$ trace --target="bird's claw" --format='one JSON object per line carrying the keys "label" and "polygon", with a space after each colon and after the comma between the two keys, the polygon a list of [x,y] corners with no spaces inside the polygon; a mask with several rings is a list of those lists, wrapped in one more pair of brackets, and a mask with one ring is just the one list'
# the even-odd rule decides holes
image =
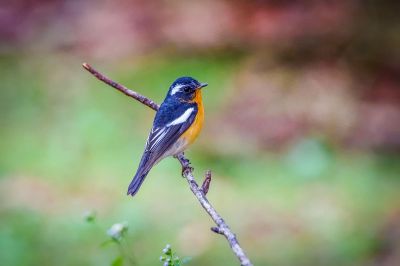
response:
{"label": "bird's claw", "polygon": [[191,172],[194,170],[190,165],[190,161],[189,160],[185,158],[183,153],[180,154],[175,156],[180,162],[182,166],[182,176],[185,177]]}
{"label": "bird's claw", "polygon": [[183,167],[189,167],[190,165],[190,161],[184,157],[182,156],[180,159],[182,163]]}
{"label": "bird's claw", "polygon": [[182,167],[182,176],[185,177],[195,169],[189,165],[190,163],[187,165]]}

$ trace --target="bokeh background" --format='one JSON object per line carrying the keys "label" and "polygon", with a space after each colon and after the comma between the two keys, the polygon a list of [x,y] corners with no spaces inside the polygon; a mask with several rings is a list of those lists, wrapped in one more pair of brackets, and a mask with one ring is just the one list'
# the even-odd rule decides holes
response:
{"label": "bokeh background", "polygon": [[[110,265],[118,252],[117,248],[99,246],[108,238],[106,231],[113,223],[126,221],[128,225],[126,252],[134,256],[138,265],[158,265],[162,247],[169,242],[179,255],[193,257],[188,265],[236,265],[236,260],[223,237],[209,232],[212,223],[189,190],[186,181],[180,177],[180,166],[174,159],[166,159],[152,170],[136,198],[126,197],[125,192],[138,164],[154,114],[151,110],[98,81],[81,68],[81,62],[88,62],[117,81],[161,103],[172,80],[187,74],[210,84],[203,92],[206,111],[206,124],[200,138],[187,153],[195,167],[196,176],[200,179],[206,169],[213,169],[213,179],[208,198],[227,220],[255,265],[400,265],[400,6],[398,1],[358,0],[318,1],[241,1],[215,0],[193,1],[139,1],[13,0],[2,3],[0,10],[0,96],[0,265]],[[96,224],[88,224],[82,215],[87,211],[96,211]]]}

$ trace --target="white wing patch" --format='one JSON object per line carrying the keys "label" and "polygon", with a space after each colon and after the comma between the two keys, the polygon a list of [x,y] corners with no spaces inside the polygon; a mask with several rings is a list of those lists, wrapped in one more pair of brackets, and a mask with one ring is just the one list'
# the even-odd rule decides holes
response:
{"label": "white wing patch", "polygon": [[162,129],[159,134],[156,135],[153,139],[154,142],[152,144],[149,148],[150,150],[154,147],[160,143],[160,142],[164,137],[167,133],[167,130],[163,129]]}
{"label": "white wing patch", "polygon": [[181,116],[171,122],[166,125],[169,126],[180,124],[186,122],[187,120],[190,116],[194,109],[193,107],[188,109],[187,109]]}
{"label": "white wing patch", "polygon": [[[153,128],[147,141],[147,146],[148,146],[147,150],[151,150],[155,145],[159,143],[166,134],[167,132],[166,128],[162,127],[164,128]],[[150,142],[152,144],[149,146]],[[154,135],[151,134],[155,133],[154,134]],[[151,135],[151,139],[150,137]]]}
{"label": "white wing patch", "polygon": [[147,148],[147,150],[153,150],[162,141],[169,131],[171,126],[181,124],[186,122],[194,110],[193,106],[192,108],[187,109],[183,114],[174,120],[169,123],[164,127],[153,128],[150,134],[146,144]]}
{"label": "white wing patch", "polygon": [[170,95],[173,95],[179,91],[180,91],[181,88],[185,86],[186,85],[178,84],[176,85],[172,88],[172,89],[170,93]]}
{"label": "white wing patch", "polygon": [[165,132],[165,128],[158,128],[153,131],[159,131],[152,137],[155,139],[157,139],[159,135]]}

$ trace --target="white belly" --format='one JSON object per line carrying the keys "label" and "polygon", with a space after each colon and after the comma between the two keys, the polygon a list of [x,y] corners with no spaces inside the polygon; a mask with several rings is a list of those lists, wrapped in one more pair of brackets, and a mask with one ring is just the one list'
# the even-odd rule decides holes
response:
{"label": "white belly", "polygon": [[163,156],[164,157],[170,156],[174,156],[179,154],[185,150],[189,144],[189,142],[184,138],[180,138],[167,150]]}

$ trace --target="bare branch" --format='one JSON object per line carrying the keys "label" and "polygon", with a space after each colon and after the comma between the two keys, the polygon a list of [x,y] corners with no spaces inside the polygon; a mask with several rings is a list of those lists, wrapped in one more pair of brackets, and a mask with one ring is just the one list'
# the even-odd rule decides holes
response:
{"label": "bare branch", "polygon": [[93,68],[88,64],[83,62],[82,66],[88,71],[92,74],[98,79],[111,86],[128,96],[133,98],[147,106],[156,111],[159,109],[159,105],[158,105],[153,101],[142,95],[136,92],[131,90],[120,84],[110,79]]}
{"label": "bare branch", "polygon": [[[197,198],[201,205],[205,210],[211,217],[218,227],[212,227],[218,229],[215,231],[212,228],[213,231],[218,233],[224,235],[228,241],[233,251],[240,261],[241,265],[252,265],[249,259],[245,254],[238,241],[235,235],[223,219],[210,203],[206,197],[202,190],[198,185],[193,175],[193,170],[188,171],[184,171],[184,177],[186,178],[193,193]],[[181,163],[184,169],[185,165]]]}
{"label": "bare branch", "polygon": [[[189,160],[184,157],[183,153],[176,157],[182,165],[182,175],[186,178],[191,190],[198,200],[203,208],[210,216],[217,226],[211,228],[212,231],[225,236],[230,245],[231,249],[239,260],[241,265],[246,266],[253,265],[250,261],[239,244],[235,235],[223,219],[210,203],[206,197],[211,181],[211,171],[207,171],[201,189],[195,180],[193,173],[194,169],[190,165]],[[88,63],[83,63],[83,67],[100,80],[120,91],[126,95],[135,99],[147,106],[157,111],[159,107],[155,102],[142,95],[127,88],[115,82],[102,74],[93,68]]]}
{"label": "bare branch", "polygon": [[219,234],[222,234],[223,236],[223,233],[220,229],[219,227],[212,227],[210,228],[212,232]]}

